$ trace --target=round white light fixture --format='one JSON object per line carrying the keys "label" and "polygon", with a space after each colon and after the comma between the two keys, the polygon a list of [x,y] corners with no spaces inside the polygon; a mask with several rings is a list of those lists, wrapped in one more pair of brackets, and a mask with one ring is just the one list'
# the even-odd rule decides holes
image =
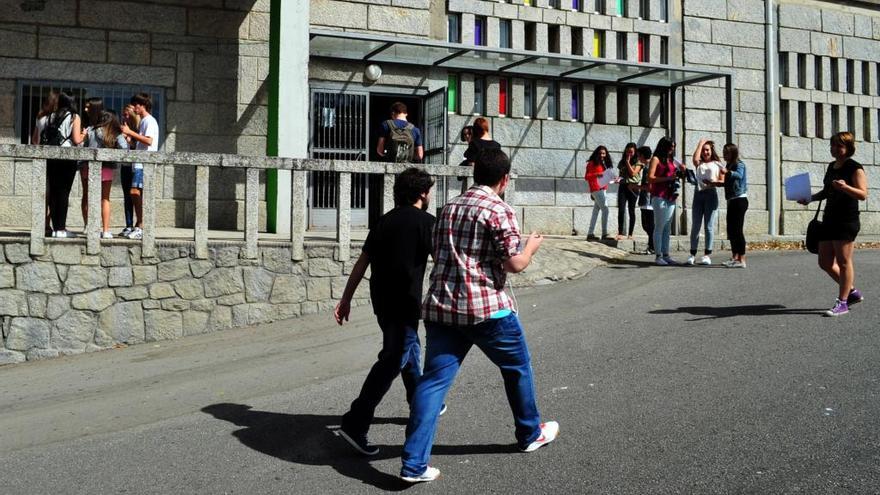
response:
{"label": "round white light fixture", "polygon": [[382,70],[380,66],[376,64],[370,64],[365,68],[364,75],[368,80],[372,81],[376,81],[380,78],[382,74]]}

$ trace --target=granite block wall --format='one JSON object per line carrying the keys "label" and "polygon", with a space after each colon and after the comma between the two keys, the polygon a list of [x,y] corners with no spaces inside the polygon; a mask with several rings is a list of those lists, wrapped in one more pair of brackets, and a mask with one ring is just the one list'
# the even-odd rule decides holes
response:
{"label": "granite block wall", "polygon": [[[306,260],[293,262],[289,247],[261,246],[257,259],[243,259],[241,246],[232,243],[211,245],[208,259],[196,259],[192,243],[160,243],[155,258],[142,257],[140,247],[134,243],[105,245],[100,255],[86,255],[84,243],[73,241],[51,241],[44,256],[31,257],[27,242],[8,239],[0,243],[0,365],[108,349],[119,344],[131,344],[179,338],[184,336],[275,321],[332,309],[343,291],[353,263],[335,261],[333,246],[317,244],[306,247]],[[365,281],[358,287],[353,304],[368,303],[369,284]]]}

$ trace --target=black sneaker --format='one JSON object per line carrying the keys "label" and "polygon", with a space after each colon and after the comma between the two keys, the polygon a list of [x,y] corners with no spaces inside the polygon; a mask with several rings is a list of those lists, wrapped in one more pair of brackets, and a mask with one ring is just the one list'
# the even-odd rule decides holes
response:
{"label": "black sneaker", "polygon": [[368,443],[366,434],[357,435],[347,432],[341,428],[335,432],[336,434],[344,439],[359,453],[366,456],[372,456],[378,454],[379,448]]}

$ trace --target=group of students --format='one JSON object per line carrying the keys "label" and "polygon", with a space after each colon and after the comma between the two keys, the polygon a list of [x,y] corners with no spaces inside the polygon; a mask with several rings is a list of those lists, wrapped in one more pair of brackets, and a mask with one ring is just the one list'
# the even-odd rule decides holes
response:
{"label": "group of students", "polygon": [[[705,139],[699,141],[692,155],[693,170],[674,159],[675,143],[664,136],[653,150],[645,146],[639,148],[633,143],[628,144],[618,165],[620,188],[618,194],[618,240],[624,236],[624,215],[629,214],[628,238],[632,238],[635,220],[634,211],[636,203],[642,210],[642,225],[649,237],[648,251],[655,254],[655,264],[665,266],[679,264],[669,256],[670,231],[680,187],[680,178],[695,186],[691,210],[690,254],[684,264],[711,265],[715,226],[719,204],[717,189],[723,188],[727,206],[726,226],[733,256],[722,265],[734,268],[745,268],[746,241],[743,233],[745,216],[749,204],[746,165],[740,160],[737,145],[729,143],[724,146],[720,160],[713,142]],[[799,201],[805,205],[812,201],[826,201],[819,236],[818,264],[838,285],[838,293],[833,306],[823,314],[833,317],[848,313],[851,306],[864,300],[862,293],[855,286],[855,271],[853,263],[854,242],[860,229],[858,201],[867,200],[867,180],[863,166],[852,158],[855,153],[855,136],[850,132],[838,132],[830,140],[830,153],[834,159],[828,166],[823,181],[823,187],[807,201]],[[606,198],[607,185],[600,184],[599,179],[613,164],[605,146],[599,146],[587,161],[585,177],[595,204],[588,231],[588,240],[597,239],[594,235],[597,216],[602,214],[602,237],[608,240],[608,208]],[[701,229],[705,235],[703,256],[696,260]]]}
{"label": "group of students", "polygon": [[[701,139],[693,153],[693,169],[689,169],[675,158],[675,143],[665,136],[659,140],[654,150],[646,146],[639,147],[634,143],[628,143],[617,166],[617,181],[620,185],[617,196],[618,214],[618,232],[615,239],[632,238],[635,222],[636,205],[641,209],[641,224],[648,237],[648,253],[655,254],[655,264],[663,266],[680,264],[670,257],[670,244],[671,228],[682,178],[695,186],[695,192],[692,205],[692,220],[690,240],[690,255],[684,264],[711,265],[714,240],[714,230],[719,202],[717,189],[722,188],[727,202],[727,234],[730,241],[732,254],[730,259],[722,263],[725,267],[746,268],[745,254],[746,243],[743,231],[745,215],[748,208],[748,185],[745,165],[739,158],[738,147],[730,142],[724,146],[722,163],[712,141]],[[614,167],[611,155],[604,145],[595,149],[586,163],[585,176],[594,205],[588,229],[587,240],[598,240],[594,234],[599,215],[601,215],[602,239],[612,240],[608,232],[607,184],[599,179]],[[703,256],[697,261],[699,239],[701,228],[705,233]],[[626,215],[630,219],[625,231]]]}
{"label": "group of students", "polygon": [[[141,92],[132,97],[120,116],[113,110],[105,108],[102,98],[91,98],[86,101],[82,117],[78,112],[73,96],[65,92],[52,93],[46,98],[37,116],[31,140],[32,144],[68,147],[82,146],[90,148],[129,149],[156,151],[159,145],[159,125],[151,114],[152,102],[150,95]],[[102,227],[101,238],[107,239],[114,238],[110,228],[110,190],[116,169],[120,169],[120,180],[124,199],[125,227],[119,235],[131,239],[141,239],[143,235],[143,194],[144,180],[142,163],[120,164],[105,161],[101,166],[101,215]],[[67,218],[70,192],[78,170],[81,176],[82,190],[81,206],[84,225],[88,220],[88,163],[69,160],[47,160],[47,196],[46,235],[58,238],[73,237],[73,233],[67,230]]]}

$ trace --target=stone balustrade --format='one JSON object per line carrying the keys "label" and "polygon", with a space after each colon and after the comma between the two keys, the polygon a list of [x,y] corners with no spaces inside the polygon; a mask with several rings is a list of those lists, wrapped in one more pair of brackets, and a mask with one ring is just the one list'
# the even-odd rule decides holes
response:
{"label": "stone balustrade", "polygon": [[[119,345],[173,339],[189,335],[280,320],[332,309],[342,294],[351,268],[350,196],[353,172],[384,174],[384,210],[391,209],[393,177],[407,166],[397,164],[186,153],[163,153],[15,145],[0,145],[0,156],[31,163],[31,236],[0,239],[0,365],[100,350]],[[145,237],[140,241],[101,241],[100,236],[100,166],[89,167],[89,214],[85,239],[46,240],[44,230],[46,159],[62,159],[88,161],[140,162],[145,164]],[[161,166],[196,167],[196,214],[193,240],[156,239],[156,193],[150,179]],[[246,221],[243,241],[208,240],[208,179],[212,168],[245,168]],[[292,171],[291,235],[288,241],[275,238],[259,242],[256,205],[259,197],[259,170],[273,168]],[[338,171],[338,207],[336,240],[306,240],[306,173],[310,171]],[[455,177],[467,171],[457,166],[427,165],[436,178]],[[356,305],[368,303],[368,284],[362,282],[352,303]]]}

